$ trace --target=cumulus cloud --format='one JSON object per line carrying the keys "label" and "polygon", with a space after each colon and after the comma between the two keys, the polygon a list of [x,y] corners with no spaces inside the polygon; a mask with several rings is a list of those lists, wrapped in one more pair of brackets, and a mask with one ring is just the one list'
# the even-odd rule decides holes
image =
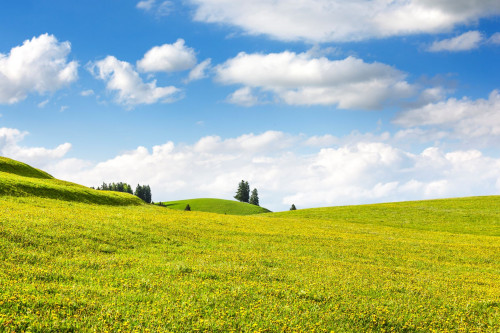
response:
{"label": "cumulus cloud", "polygon": [[42,147],[23,147],[18,144],[23,140],[25,136],[29,134],[28,132],[22,132],[18,129],[6,128],[4,127],[0,129],[0,155],[4,156],[42,167],[52,162],[65,156],[67,152],[71,149],[71,143],[66,143],[62,144],[53,149],[49,149]]}
{"label": "cumulus cloud", "polygon": [[330,60],[325,57],[314,58],[308,53],[297,53],[286,51],[281,53],[261,54],[248,54],[243,52],[222,64],[215,67],[216,80],[224,84],[239,84],[245,86],[231,95],[228,99],[238,104],[248,105],[255,104],[256,100],[250,88],[257,88],[264,92],[271,92],[279,100],[290,105],[336,105],[340,108],[347,109],[377,109],[389,103],[412,96],[415,92],[415,88],[405,81],[405,73],[382,63],[367,63],[360,59],[353,57],[348,57],[342,60]]}
{"label": "cumulus cloud", "polygon": [[8,54],[4,54],[0,53],[0,103],[13,104],[25,99],[29,93],[36,92],[40,94],[55,91],[75,81],[78,76],[77,72],[78,64],[75,60],[68,62],[68,56],[71,50],[71,46],[69,42],[59,42],[53,35],[43,34],[30,40],[24,41],[22,45],[12,48]]}
{"label": "cumulus cloud", "polygon": [[259,104],[259,98],[253,94],[252,89],[249,87],[244,87],[237,90],[230,95],[228,96],[227,101],[230,103],[249,107],[254,105]]}
{"label": "cumulus cloud", "polygon": [[193,68],[197,64],[196,55],[194,49],[186,46],[184,39],[178,39],[174,44],[165,44],[161,46],[155,46],[146,53],[143,58],[137,62],[137,68],[143,72],[158,72],[162,71],[164,72],[181,71]]}
{"label": "cumulus cloud", "polygon": [[394,123],[406,127],[429,126],[435,126],[446,129],[452,130],[457,136],[462,138],[493,137],[497,140],[500,135],[500,92],[494,89],[490,94],[488,99],[482,99],[472,100],[466,97],[459,100],[452,98],[436,103],[432,103],[419,108],[410,110],[402,113],[395,118]]}
{"label": "cumulus cloud", "polygon": [[428,51],[433,52],[448,51],[452,52],[465,51],[478,48],[484,39],[483,35],[478,31],[470,31],[460,35],[456,37],[439,41],[435,41],[428,49]]}
{"label": "cumulus cloud", "polygon": [[130,107],[140,104],[150,104],[160,102],[171,102],[176,99],[180,90],[174,86],[162,87],[157,87],[156,80],[146,83],[142,79],[130,63],[119,60],[113,56],[108,56],[104,59],[96,62],[90,65],[89,69],[95,77],[106,82],[106,88],[111,91],[116,91],[116,101],[120,104]]}
{"label": "cumulus cloud", "polygon": [[266,35],[272,38],[287,41],[302,40],[312,42],[353,41],[371,38],[379,38],[424,33],[434,33],[450,31],[456,26],[476,21],[481,18],[500,13],[500,3],[495,0],[460,1],[454,0],[397,0],[393,1],[379,0],[370,1],[360,0],[345,1],[341,0],[318,0],[300,1],[278,0],[273,1],[255,0],[240,2],[229,0],[189,0],[195,7],[194,19],[202,22],[226,24],[240,28],[247,33],[254,35]]}

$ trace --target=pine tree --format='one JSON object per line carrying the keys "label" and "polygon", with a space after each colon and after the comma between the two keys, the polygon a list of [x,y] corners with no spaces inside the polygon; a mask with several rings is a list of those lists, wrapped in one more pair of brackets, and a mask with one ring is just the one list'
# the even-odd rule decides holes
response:
{"label": "pine tree", "polygon": [[151,193],[151,189],[149,185],[145,185],[144,188],[144,201],[147,203],[151,203],[152,197]]}
{"label": "pine tree", "polygon": [[295,210],[296,210],[296,208],[294,204],[293,203],[290,209],[290,211]]}
{"label": "pine tree", "polygon": [[249,203],[254,205],[259,206],[259,202],[258,193],[257,189],[253,189],[253,190],[250,197],[249,202]]}
{"label": "pine tree", "polygon": [[143,188],[142,186],[138,184],[134,193],[134,195],[138,197],[143,200],[144,200],[144,193]]}
{"label": "pine tree", "polygon": [[250,191],[248,182],[245,182],[243,179],[239,184],[236,194],[234,197],[237,200],[241,202],[248,202],[249,200],[249,193]]}
{"label": "pine tree", "polygon": [[187,211],[191,211],[190,205],[188,203],[184,210]]}

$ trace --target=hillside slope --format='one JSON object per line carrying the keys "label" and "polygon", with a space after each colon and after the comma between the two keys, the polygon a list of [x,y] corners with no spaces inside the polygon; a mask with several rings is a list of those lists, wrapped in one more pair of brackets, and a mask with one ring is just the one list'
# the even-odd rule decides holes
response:
{"label": "hillside slope", "polygon": [[270,213],[268,209],[246,203],[236,201],[210,198],[201,198],[197,199],[190,199],[166,202],[162,202],[162,205],[175,210],[184,210],[187,204],[189,204],[192,211],[210,212],[219,214],[238,215],[249,215],[265,213]]}
{"label": "hillside slope", "polygon": [[[432,230],[416,229],[410,225],[418,222],[418,214],[412,215],[410,224],[400,223],[399,213],[404,211],[405,204],[382,205],[376,215],[395,226],[357,221],[355,209],[347,219],[338,212],[320,218],[264,214],[240,216],[178,211],[150,205],[128,206],[106,206],[31,197],[0,196],[0,326],[4,331],[61,332],[89,331],[214,332],[313,332],[500,332],[500,237],[491,235],[491,221],[483,222],[482,212],[472,210],[475,205],[486,207],[492,202],[487,198],[461,199],[461,212],[475,223],[477,235],[457,230],[451,235],[447,224],[435,223]],[[432,209],[440,213],[456,204],[444,202],[419,202],[420,209],[429,211],[422,223],[433,223]],[[493,214],[499,214],[500,206],[494,205],[489,208]],[[361,215],[367,214],[363,207],[357,207]]]}
{"label": "hillside slope", "polygon": [[4,157],[0,157],[0,196],[30,196],[63,200],[68,201],[82,202],[109,205],[138,205],[142,204],[142,200],[131,194],[107,191],[99,191],[91,189],[81,185],[56,179],[47,173],[23,163]]}
{"label": "hillside slope", "polygon": [[271,218],[280,218],[308,220],[323,220],[335,222],[344,222],[376,225],[434,231],[443,231],[464,234],[464,233],[496,236],[500,236],[500,196],[485,196],[481,197],[472,197],[416,201],[389,203],[367,205],[315,208],[281,212],[265,215]]}

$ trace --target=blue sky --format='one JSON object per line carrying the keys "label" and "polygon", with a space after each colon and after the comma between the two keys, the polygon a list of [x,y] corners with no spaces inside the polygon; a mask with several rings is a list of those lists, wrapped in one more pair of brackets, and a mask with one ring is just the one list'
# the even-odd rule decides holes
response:
{"label": "blue sky", "polygon": [[239,180],[244,179],[259,190],[262,205],[274,210],[286,210],[293,202],[297,208],[500,193],[500,83],[500,2],[488,0],[468,1],[444,0],[376,1],[306,0],[249,1],[209,0],[167,1],[163,0],[81,1],[4,1],[0,7],[0,153],[47,170],[55,176],[90,186],[106,181],[151,184],[154,201],[202,197],[232,198]]}

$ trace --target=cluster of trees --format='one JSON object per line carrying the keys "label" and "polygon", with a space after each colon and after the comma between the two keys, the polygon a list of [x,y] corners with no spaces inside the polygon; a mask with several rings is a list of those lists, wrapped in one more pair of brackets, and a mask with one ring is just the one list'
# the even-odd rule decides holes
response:
{"label": "cluster of trees", "polygon": [[238,188],[236,194],[234,197],[237,201],[249,203],[254,205],[259,206],[259,201],[258,192],[256,188],[254,188],[250,195],[250,187],[248,182],[243,180],[239,183]]}
{"label": "cluster of trees", "polygon": [[104,181],[102,185],[97,187],[96,189],[99,190],[104,190],[122,192],[133,194],[133,192],[132,188],[129,184],[121,182],[117,183],[112,183],[106,184]]}
{"label": "cluster of trees", "polygon": [[134,195],[135,195],[140,198],[147,203],[151,203],[152,201],[151,189],[149,185],[144,185],[142,186],[138,184],[134,193]]}
{"label": "cluster of trees", "polygon": [[129,184],[121,182],[117,183],[112,183],[106,184],[108,183],[102,182],[104,183],[96,188],[90,187],[97,190],[102,190],[122,192],[133,194],[140,198],[147,203],[151,203],[152,196],[151,193],[151,189],[149,185],[144,185],[142,186],[138,184],[134,192]]}

